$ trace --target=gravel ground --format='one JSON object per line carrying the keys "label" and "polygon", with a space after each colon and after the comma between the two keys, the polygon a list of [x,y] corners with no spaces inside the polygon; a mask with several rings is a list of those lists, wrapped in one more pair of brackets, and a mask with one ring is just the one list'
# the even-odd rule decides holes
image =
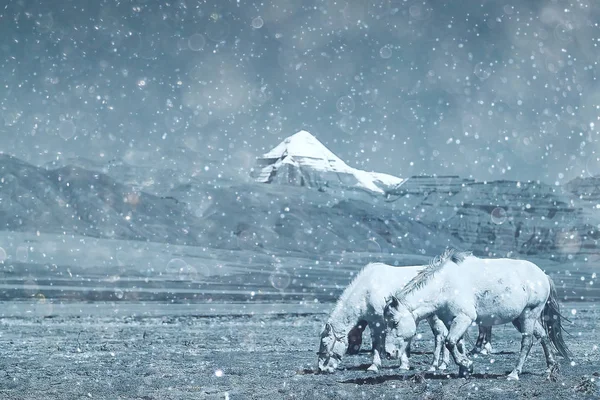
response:
{"label": "gravel ground", "polygon": [[[84,303],[55,308],[51,317],[45,317],[28,303],[6,302],[3,308],[13,310],[0,319],[0,336],[2,372],[0,376],[0,399],[80,399],[335,399],[356,398],[449,399],[471,397],[479,399],[586,399],[599,398],[600,362],[599,308],[593,303],[570,303],[562,305],[574,324],[567,327],[572,336],[566,340],[576,356],[573,366],[563,361],[559,381],[551,382],[545,380],[543,356],[539,344],[534,346],[519,382],[507,382],[505,377],[516,361],[520,338],[512,326],[502,326],[494,330],[494,354],[475,358],[475,374],[468,379],[457,378],[455,365],[444,375],[423,374],[428,365],[433,345],[431,334],[421,323],[422,338],[416,341],[412,362],[413,369],[406,373],[398,371],[396,362],[386,361],[380,373],[365,372],[370,355],[365,351],[370,342],[365,339],[361,355],[344,358],[341,370],[332,375],[314,375],[319,334],[331,304],[312,307],[290,305],[277,307],[244,307],[245,315],[237,304],[211,313],[203,312],[207,305],[167,307],[163,304]],[[188,311],[195,308],[199,310],[196,315]],[[297,307],[302,313],[291,313]]]}

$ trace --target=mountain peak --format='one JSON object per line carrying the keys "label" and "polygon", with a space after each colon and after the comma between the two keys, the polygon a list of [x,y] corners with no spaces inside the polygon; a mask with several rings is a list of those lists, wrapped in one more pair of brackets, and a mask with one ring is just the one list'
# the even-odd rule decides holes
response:
{"label": "mountain peak", "polygon": [[301,139],[306,140],[316,140],[316,137],[309,132],[304,130],[301,130],[296,133],[286,138],[286,140],[290,140],[293,138]]}
{"label": "mountain peak", "polygon": [[404,180],[390,175],[363,171],[349,166],[332,152],[309,132],[302,130],[285,139],[270,151],[262,155],[258,160],[260,168],[256,177],[257,182],[267,183],[276,182],[306,186],[320,187],[325,186],[336,186],[362,188],[372,192],[382,193],[388,188],[400,184]]}
{"label": "mountain peak", "polygon": [[299,157],[304,157],[314,159],[320,159],[339,164],[339,167],[343,167],[350,168],[340,159],[324,145],[313,135],[307,131],[302,130],[284,139],[278,146],[262,156],[262,158],[269,159],[280,158],[284,156]]}

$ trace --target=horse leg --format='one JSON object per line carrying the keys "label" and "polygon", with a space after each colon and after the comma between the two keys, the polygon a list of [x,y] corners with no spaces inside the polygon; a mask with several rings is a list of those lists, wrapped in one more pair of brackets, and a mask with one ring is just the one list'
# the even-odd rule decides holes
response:
{"label": "horse leg", "polygon": [[445,336],[443,339],[442,337],[442,359],[438,369],[441,371],[443,371],[447,369],[449,364],[450,364],[450,352],[449,350],[443,343],[445,340]]}
{"label": "horse leg", "polygon": [[[445,324],[435,315],[427,319],[434,335],[435,341],[434,355],[432,364],[428,371],[433,372],[438,370],[443,370],[447,368],[446,354],[449,358],[449,354],[445,348],[444,344],[444,340],[448,332]],[[440,361],[442,351],[444,351],[444,360]]]}
{"label": "horse leg", "polygon": [[410,351],[409,349],[411,345],[412,341],[412,337],[411,339],[406,340],[404,345],[399,349],[400,364],[399,369],[408,371],[410,369],[410,365],[408,355]]}
{"label": "horse leg", "polygon": [[491,354],[492,350],[491,343],[491,331],[492,327],[485,326],[479,325],[478,328],[479,332],[475,347],[471,350],[470,354],[480,354],[484,355]]}
{"label": "horse leg", "polygon": [[458,341],[456,345],[457,349],[461,354],[466,355],[466,347],[464,343],[465,340],[462,336]]}
{"label": "horse leg", "polygon": [[483,327],[484,331],[484,335],[482,344],[482,348],[480,353],[484,355],[487,355],[492,353],[491,337],[492,330],[492,326],[488,326],[490,327]]}
{"label": "horse leg", "polygon": [[506,379],[511,380],[518,380],[524,364],[533,343],[533,335],[536,322],[542,310],[532,309],[534,310],[525,310],[517,320],[513,321],[513,325],[521,332],[522,337],[520,355],[516,366]]}
{"label": "horse leg", "polygon": [[[440,371],[443,371],[447,369],[450,363],[450,357],[451,355],[449,350],[445,344],[446,337],[447,337],[449,332],[447,327],[445,323],[444,325],[445,331],[442,340],[442,359],[439,368]],[[457,347],[459,343],[462,347],[462,339],[463,341],[462,337],[457,343]]]}
{"label": "horse leg", "polygon": [[456,316],[452,322],[446,340],[446,345],[455,362],[459,367],[459,375],[463,376],[468,373],[472,373],[473,368],[473,364],[464,353],[464,346],[459,342],[471,324],[473,320],[463,313],[462,315]]}
{"label": "horse leg", "polygon": [[551,375],[553,367],[557,364],[550,342],[550,341],[543,327],[539,321],[536,321],[533,334],[536,339],[540,340],[546,360],[547,366],[548,368],[546,372]]}
{"label": "horse leg", "polygon": [[371,329],[371,334],[373,346],[373,361],[371,366],[367,369],[368,371],[377,372],[382,365],[381,356],[385,350],[385,331],[382,324],[372,324]]}
{"label": "horse leg", "polygon": [[360,350],[362,343],[362,336],[364,331],[367,326],[367,321],[361,320],[352,328],[348,334],[348,343],[347,354],[352,355],[358,354]]}
{"label": "horse leg", "polygon": [[475,354],[483,352],[482,351],[483,345],[485,337],[485,328],[480,325],[478,325],[478,329],[479,331],[475,346],[470,352],[471,354]]}

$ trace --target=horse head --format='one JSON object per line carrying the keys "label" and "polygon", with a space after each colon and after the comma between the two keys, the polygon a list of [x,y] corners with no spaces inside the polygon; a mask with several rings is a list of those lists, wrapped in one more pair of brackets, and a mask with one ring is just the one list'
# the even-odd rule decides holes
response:
{"label": "horse head", "polygon": [[391,312],[391,309],[395,309],[397,310],[400,305],[400,301],[396,296],[392,295],[389,297],[385,297],[384,317],[387,313]]}
{"label": "horse head", "polygon": [[336,333],[331,323],[326,323],[325,327],[321,334],[320,345],[318,353],[318,372],[333,373],[337,367],[347,347],[347,336]]}
{"label": "horse head", "polygon": [[[394,295],[387,301],[384,310],[384,318],[386,325],[386,340],[385,351],[388,358],[398,358],[405,350],[409,339],[413,337],[416,333],[416,322],[413,315],[406,305]],[[396,344],[400,345],[397,348]]]}

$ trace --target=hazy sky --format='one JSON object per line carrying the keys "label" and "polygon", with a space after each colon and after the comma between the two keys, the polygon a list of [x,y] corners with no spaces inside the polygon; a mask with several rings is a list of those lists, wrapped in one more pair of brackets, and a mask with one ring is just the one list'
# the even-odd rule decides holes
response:
{"label": "hazy sky", "polygon": [[471,175],[477,179],[540,179],[551,183],[589,174],[600,174],[598,128],[600,93],[596,77],[600,52],[600,4],[596,1],[503,1],[306,0],[238,1],[144,0],[130,1],[8,0],[9,6],[0,11],[0,149],[39,164],[60,154],[64,157],[82,156],[94,159],[124,157],[134,163],[145,159],[198,160],[229,158],[242,168],[249,168],[253,159],[299,129],[307,129],[352,166],[403,176],[424,173]]}

